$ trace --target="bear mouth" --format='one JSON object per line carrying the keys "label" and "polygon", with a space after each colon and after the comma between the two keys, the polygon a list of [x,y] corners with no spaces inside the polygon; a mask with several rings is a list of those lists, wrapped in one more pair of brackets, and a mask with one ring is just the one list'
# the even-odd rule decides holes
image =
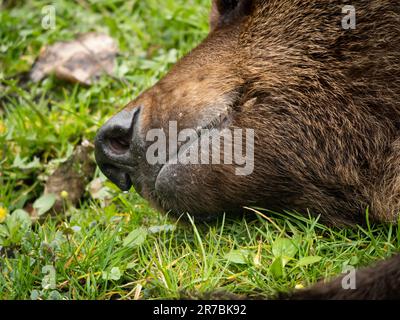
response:
{"label": "bear mouth", "polygon": [[[128,174],[125,176],[126,180],[124,184],[124,191],[128,190],[133,186],[138,194],[144,198],[148,199],[150,201],[155,201],[158,203],[162,202],[162,201],[156,191],[156,185],[161,172],[162,172],[165,167],[171,165],[171,159],[165,163],[153,165],[150,168],[149,172],[143,173],[138,176],[137,174]],[[212,132],[219,133],[230,126],[232,122],[232,115],[228,113],[224,114],[220,114],[205,124],[192,129],[195,133],[191,138],[191,143],[183,142],[179,142],[175,153],[177,156],[189,148],[194,144],[199,142],[204,132],[204,130]],[[130,168],[129,172],[132,172],[132,168]],[[150,178],[152,180],[146,179],[144,177]],[[176,165],[185,165],[179,163]]]}
{"label": "bear mouth", "polygon": [[[219,135],[225,130],[230,130],[233,126],[236,113],[239,112],[243,104],[243,93],[242,88],[237,89],[223,96],[219,102],[216,102],[205,108],[202,113],[203,118],[197,121],[196,125],[190,125],[187,129],[192,130],[193,134],[191,138],[177,144],[174,155],[178,155],[187,150],[195,144],[199,145],[205,131],[215,135]],[[193,168],[191,164],[171,164],[171,159],[161,164],[150,165],[147,157],[143,157],[146,164],[140,166],[146,169],[131,168],[130,173],[126,178],[126,186],[133,187],[138,194],[149,201],[155,206],[163,211],[170,211],[169,206],[165,206],[166,201],[183,195],[175,195],[171,188],[167,195],[159,192],[157,186],[160,186],[160,177],[163,176],[163,180],[168,185],[168,180],[172,181],[178,174],[179,168],[188,167],[185,171],[190,173]],[[172,173],[166,181],[163,174],[167,170]],[[149,146],[147,146],[143,150],[146,155]]]}

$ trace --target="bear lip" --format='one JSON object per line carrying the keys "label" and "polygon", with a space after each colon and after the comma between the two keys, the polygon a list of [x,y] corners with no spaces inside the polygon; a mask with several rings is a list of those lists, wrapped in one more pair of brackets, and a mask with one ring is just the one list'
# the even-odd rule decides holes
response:
{"label": "bear lip", "polygon": [[[149,188],[155,191],[157,182],[160,174],[166,165],[171,164],[169,162],[159,165],[153,165],[154,170],[148,174],[154,178],[152,183],[150,180],[150,185],[143,186],[143,175],[136,176],[137,171],[136,167],[119,164],[122,169],[128,172],[129,178],[127,181],[128,183],[129,180],[130,186],[124,185],[124,191],[129,190],[133,186],[136,192],[141,196],[145,198],[151,198],[148,200],[156,200],[153,192],[145,192],[146,194],[143,193],[143,190]],[[195,129],[193,128],[196,132],[196,137],[192,143],[196,142],[200,139],[201,135],[201,131],[205,129],[210,130],[216,130],[220,132],[229,126],[231,122],[231,118],[229,114],[224,115],[219,115],[210,121],[206,124]],[[176,154],[178,155],[182,147],[187,147],[191,146],[184,143],[181,143],[178,147]]]}
{"label": "bear lip", "polygon": [[[193,144],[199,141],[201,134],[202,130],[210,130],[208,131],[217,130],[218,133],[229,127],[231,123],[231,116],[228,114],[223,116],[219,115],[207,124],[196,129],[196,137],[190,145],[185,144],[181,144],[178,148],[176,154],[178,155],[181,150],[182,146],[189,148]],[[160,193],[157,191],[161,189],[166,183],[170,187],[172,187],[172,183],[168,184],[168,181],[163,176],[162,178],[163,171],[170,167],[172,165],[169,160],[167,163],[161,165],[155,173],[156,177],[154,181],[154,193],[152,193],[151,200],[156,200],[160,203],[162,203],[163,196],[160,196]],[[184,164],[178,162],[176,165],[179,166]],[[166,181],[160,182],[163,178]],[[171,173],[175,176],[177,174]],[[168,210],[168,208],[163,208]]]}
{"label": "bear lip", "polygon": [[[225,100],[223,103],[218,103],[213,105],[212,110],[217,114],[205,123],[200,123],[196,126],[190,128],[196,131],[196,135],[191,144],[183,143],[178,143],[178,147],[175,154],[178,155],[182,147],[189,148],[194,143],[198,142],[201,136],[203,130],[207,130],[211,131],[216,130],[218,133],[231,126],[233,121],[234,113],[241,108],[243,93],[241,88],[236,88],[235,90],[229,93],[224,96]],[[156,187],[162,172],[170,164],[170,158],[165,164],[153,165],[148,174],[141,174],[138,176],[134,177],[134,173],[130,174],[130,180],[135,189],[142,197],[147,199],[150,201],[155,201],[158,203],[162,203],[162,197],[158,193]],[[142,178],[145,176],[150,177],[149,180]]]}

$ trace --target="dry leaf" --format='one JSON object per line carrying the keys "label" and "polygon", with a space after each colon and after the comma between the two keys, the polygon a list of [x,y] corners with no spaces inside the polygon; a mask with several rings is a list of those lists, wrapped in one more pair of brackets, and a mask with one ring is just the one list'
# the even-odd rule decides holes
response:
{"label": "dry leaf", "polygon": [[31,71],[30,76],[31,80],[35,82],[39,82],[48,75],[54,73],[58,78],[73,82],[76,82],[88,85],[92,84],[102,73],[113,75],[115,66],[115,59],[118,52],[118,47],[115,41],[107,35],[99,33],[88,33],[80,36],[75,40],[67,42],[59,42],[48,47],[42,48],[41,52]]}
{"label": "dry leaf", "polygon": [[95,163],[92,157],[93,147],[91,144],[86,141],[76,148],[72,155],[68,160],[61,164],[59,166],[55,172],[50,176],[46,183],[44,194],[52,194],[56,195],[56,202],[53,207],[53,211],[59,213],[63,211],[65,206],[76,206],[83,195],[85,191],[86,186],[92,178],[96,167]]}

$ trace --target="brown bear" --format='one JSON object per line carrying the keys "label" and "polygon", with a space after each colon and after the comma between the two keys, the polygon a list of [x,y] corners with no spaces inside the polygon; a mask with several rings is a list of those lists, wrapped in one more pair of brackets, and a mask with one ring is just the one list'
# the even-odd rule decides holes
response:
{"label": "brown bear", "polygon": [[[245,205],[277,210],[294,210],[318,215],[326,224],[349,225],[364,222],[366,209],[374,222],[398,222],[400,206],[400,6],[396,0],[214,0],[210,20],[211,32],[201,44],[178,62],[164,78],[129,104],[101,128],[96,139],[96,159],[101,170],[124,191],[133,185],[137,191],[159,209],[178,214],[187,212],[198,219],[210,219],[223,213],[234,214],[242,212]],[[360,290],[344,292],[337,283],[298,293],[291,298],[310,297],[400,297],[400,263],[398,257],[382,264],[395,287],[382,289],[382,273],[366,280],[376,290],[372,296]],[[236,151],[230,159],[219,143],[203,148],[222,133],[225,142]],[[220,153],[219,163],[209,156]],[[244,174],[239,169],[251,168]],[[361,274],[371,274],[370,269]],[[243,152],[248,156],[242,161]]]}

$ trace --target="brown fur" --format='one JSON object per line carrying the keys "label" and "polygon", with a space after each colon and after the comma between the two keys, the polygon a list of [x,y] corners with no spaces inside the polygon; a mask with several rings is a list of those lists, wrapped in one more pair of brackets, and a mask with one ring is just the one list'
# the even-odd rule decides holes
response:
{"label": "brown fur", "polygon": [[[136,189],[159,208],[179,214],[188,212],[200,219],[214,217],[224,212],[232,213],[241,212],[243,206],[257,206],[277,210],[288,209],[320,215],[324,222],[337,225],[362,223],[367,207],[374,222],[397,222],[400,206],[400,6],[396,0],[370,0],[348,1],[326,0],[214,0],[210,19],[212,30],[204,42],[176,64],[166,77],[127,106],[126,110],[140,109],[134,133],[134,165],[128,171]],[[233,166],[223,165],[167,165],[162,168],[150,166],[142,160],[146,145],[142,142],[146,133],[151,128],[168,128],[168,121],[177,120],[180,128],[194,128],[205,125],[219,118],[227,118],[229,128],[251,128],[255,130],[255,169],[252,175],[243,177],[234,175]],[[342,7],[348,3],[356,7],[357,25],[355,30],[345,30],[341,27]]]}
{"label": "brown fur", "polygon": [[[250,1],[252,6],[247,15],[233,14],[236,19],[218,17],[214,3],[212,18],[214,29],[203,43],[180,61],[165,78],[130,104],[127,108],[141,106],[140,129],[142,139],[149,128],[168,127],[169,120],[177,120],[180,128],[191,128],[220,116],[229,116],[231,127],[254,128],[256,132],[255,171],[250,177],[237,177],[230,166],[176,166],[163,176],[158,176],[160,189],[156,190],[157,171],[143,163],[138,164],[138,171],[145,173],[135,182],[142,194],[164,210],[178,213],[189,212],[203,218],[216,215],[225,211],[238,211],[243,206],[256,205],[274,209],[307,210],[316,215],[320,214],[325,222],[336,224],[351,224],[363,221],[365,209],[369,206],[373,221],[396,221],[400,207],[399,150],[398,130],[400,117],[399,95],[400,91],[400,43],[399,6],[392,0],[367,0],[357,2],[357,27],[354,31],[341,29],[342,8],[347,1],[271,1]],[[197,172],[197,184],[188,184],[192,172]],[[248,101],[253,101],[251,107],[244,107]]]}
{"label": "brown fur", "polygon": [[346,299],[357,300],[400,300],[400,254],[387,261],[380,262],[376,266],[359,270],[356,272],[356,280],[357,284],[356,289],[343,289],[342,284],[342,276],[327,284],[323,282],[319,282],[313,287],[287,295],[282,295],[280,299],[303,300],[342,300]]}

